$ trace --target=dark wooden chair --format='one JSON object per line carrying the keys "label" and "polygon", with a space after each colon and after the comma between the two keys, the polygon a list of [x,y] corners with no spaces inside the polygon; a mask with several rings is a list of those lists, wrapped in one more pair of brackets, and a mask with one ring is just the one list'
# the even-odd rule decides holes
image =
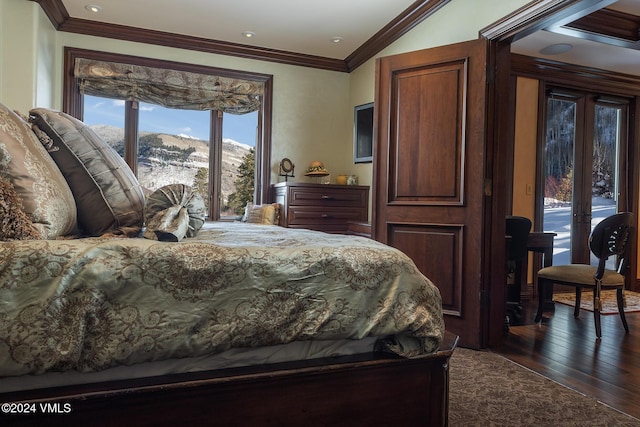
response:
{"label": "dark wooden chair", "polygon": [[513,283],[507,286],[507,309],[508,323],[514,325],[520,323],[522,310],[521,303],[521,295],[523,279],[527,273],[523,268],[523,261],[528,255],[527,243],[532,224],[531,219],[521,216],[506,216],[506,234],[509,238],[508,242],[507,263],[507,271],[508,277],[513,277]]}
{"label": "dark wooden chair", "polygon": [[[599,260],[598,266],[579,264],[560,265],[543,268],[538,273],[538,292],[539,300],[535,322],[541,322],[545,291],[550,286],[551,295],[554,283],[576,287],[576,297],[574,313],[574,317],[579,317],[581,292],[583,288],[593,289],[593,309],[596,332],[597,338],[601,337],[600,310],[602,310],[601,295],[601,290],[608,289],[615,289],[619,314],[626,332],[629,330],[624,311],[624,287],[625,281],[624,274],[627,270],[626,259],[626,247],[633,224],[633,215],[628,212],[615,214],[606,218],[596,225],[589,238],[589,246],[591,251]],[[612,256],[616,256],[616,271],[605,268],[606,260]]]}

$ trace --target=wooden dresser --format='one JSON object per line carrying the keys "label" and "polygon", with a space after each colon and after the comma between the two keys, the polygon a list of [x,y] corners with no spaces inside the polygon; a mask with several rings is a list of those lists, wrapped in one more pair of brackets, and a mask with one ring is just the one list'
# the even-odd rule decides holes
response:
{"label": "wooden dresser", "polygon": [[345,185],[322,184],[291,182],[283,182],[272,185],[272,200],[283,207],[281,214],[280,225],[293,228],[305,228],[334,233],[348,233],[348,222],[368,222],[368,212],[369,187],[357,185],[353,186]]}

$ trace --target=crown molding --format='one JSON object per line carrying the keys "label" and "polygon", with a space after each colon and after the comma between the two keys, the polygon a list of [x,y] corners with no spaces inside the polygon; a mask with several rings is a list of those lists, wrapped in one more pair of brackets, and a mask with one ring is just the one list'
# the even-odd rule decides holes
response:
{"label": "crown molding", "polygon": [[207,39],[133,27],[73,18],[69,18],[62,24],[58,30],[73,33],[116,39],[175,48],[260,60],[344,72],[348,71],[343,60],[322,57],[233,43]]}
{"label": "crown molding", "polygon": [[425,1],[417,1],[368,40],[345,59],[349,72],[353,70],[371,58],[405,34],[449,2],[451,0],[427,0]]}
{"label": "crown molding", "polygon": [[70,18],[68,13],[61,0],[31,0],[39,4],[41,8],[45,13],[56,30],[59,30],[61,26],[64,22]]}
{"label": "crown molding", "polygon": [[573,83],[578,83],[583,87],[589,87],[596,91],[603,91],[612,93],[622,96],[640,96],[640,77],[616,72],[560,62],[549,59],[533,57],[519,54],[511,54],[511,72],[515,75],[541,80],[570,87]]}
{"label": "crown molding", "polygon": [[61,0],[30,0],[39,4],[57,31],[67,32],[170,47],[279,63],[343,72],[350,72],[392,43],[450,1],[451,0],[418,0],[361,46],[344,60],[265,48],[158,31],[80,19],[70,17]]}

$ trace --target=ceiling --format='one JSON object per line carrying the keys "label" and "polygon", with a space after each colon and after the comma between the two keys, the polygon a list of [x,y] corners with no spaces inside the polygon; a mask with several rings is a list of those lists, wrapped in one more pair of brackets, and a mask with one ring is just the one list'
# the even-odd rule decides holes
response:
{"label": "ceiling", "polygon": [[[71,19],[79,22],[90,21],[94,24],[105,23],[228,43],[232,46],[251,47],[278,52],[289,52],[334,60],[345,60],[374,37],[377,33],[410,10],[429,2],[422,0],[328,0],[312,3],[301,0],[116,0],[57,0]],[[640,45],[637,40],[620,40],[620,34],[610,34],[606,37],[596,37],[597,33],[621,27],[636,25],[636,18],[640,16],[640,0],[612,0],[607,10],[623,14],[625,20],[602,26],[598,22],[609,17],[600,13],[578,30],[562,28],[540,30],[513,43],[511,52],[636,75],[640,75]],[[549,55],[540,53],[541,48],[558,43],[571,45],[571,50],[562,54]],[[89,4],[98,5],[101,10],[96,14],[86,9]],[[247,38],[242,34],[247,31],[253,33],[255,37]],[[637,27],[635,37],[640,38]],[[333,40],[339,36],[339,43]]]}
{"label": "ceiling", "polygon": [[[415,0],[324,0],[319,3],[302,0],[105,0],[61,0],[71,17],[99,21],[229,42],[338,59],[344,59],[415,2]],[[84,8],[88,4],[98,5],[103,9],[98,13],[93,13]],[[256,35],[249,39],[242,34],[246,31],[252,31]],[[332,40],[335,36],[343,38],[338,44]]]}
{"label": "ceiling", "polygon": [[[594,28],[589,31],[579,31],[567,28],[552,28],[536,32],[522,39],[512,43],[511,52],[569,63],[634,75],[640,75],[640,35],[638,31],[640,23],[640,0],[618,0],[605,8],[612,11],[612,18],[618,12],[622,13],[620,22],[607,22],[608,18],[602,11],[597,11],[593,16],[592,25],[597,25],[598,19],[602,20],[601,25],[607,28]],[[573,47],[566,53],[552,55],[539,53],[541,49],[556,44],[568,44]],[[629,34],[636,33],[628,36],[631,40],[621,39],[620,34],[600,35],[601,31],[613,32],[617,28],[628,27]]]}

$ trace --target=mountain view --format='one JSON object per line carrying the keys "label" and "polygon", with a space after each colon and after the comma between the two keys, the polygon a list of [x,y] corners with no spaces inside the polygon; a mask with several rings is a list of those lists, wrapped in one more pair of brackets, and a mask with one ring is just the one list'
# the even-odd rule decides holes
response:
{"label": "mountain view", "polygon": [[[209,142],[184,136],[145,132],[140,132],[139,139],[139,148],[140,156],[138,170],[138,178],[146,194],[150,194],[156,189],[168,184],[179,183],[194,186],[196,175],[200,169],[209,169]],[[235,191],[234,181],[238,175],[238,167],[242,162],[244,156],[249,153],[251,147],[229,139],[224,139],[222,145],[222,175],[221,180],[222,194],[225,201],[231,193]],[[91,127],[96,133],[119,153],[123,156],[124,150],[124,129],[113,126],[96,125]]]}

